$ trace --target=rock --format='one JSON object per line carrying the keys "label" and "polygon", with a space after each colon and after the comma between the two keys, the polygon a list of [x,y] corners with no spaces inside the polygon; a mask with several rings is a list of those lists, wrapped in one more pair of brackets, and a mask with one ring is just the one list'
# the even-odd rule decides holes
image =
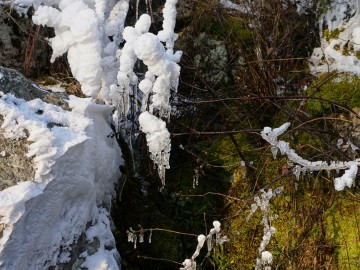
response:
{"label": "rock", "polygon": [[[38,35],[34,41],[28,38],[29,34],[28,33],[31,28],[32,37],[36,30],[36,26],[33,25],[30,17],[18,13],[7,3],[3,3],[0,7],[0,65],[10,68],[13,68],[20,71],[24,71],[24,67],[26,47],[31,48],[29,47],[33,46],[31,57],[26,73],[29,75],[35,76],[46,73],[50,68],[50,48],[44,37],[50,36],[52,31],[49,28],[41,27]],[[26,8],[24,8],[22,12],[26,12]],[[32,12],[28,12],[29,15]]]}
{"label": "rock", "polygon": [[[229,79],[226,72],[223,71],[226,70],[228,63],[228,54],[226,46],[224,41],[218,39],[214,36],[209,35],[203,32],[199,34],[199,36],[194,39],[194,48],[201,53],[195,55],[194,60],[199,72],[206,78],[206,80],[212,83],[218,83],[219,81],[223,81],[227,83]],[[200,52],[202,52],[201,48],[204,46],[209,49],[205,55]]]}
{"label": "rock", "polygon": [[[1,190],[14,185],[19,182],[34,179],[35,172],[33,167],[31,158],[26,157],[26,153],[28,152],[28,143],[26,139],[18,140],[10,140],[4,137],[2,132],[0,132],[0,190]],[[16,70],[5,68],[0,66],[0,90],[4,93],[10,93],[18,97],[26,100],[30,100],[38,98],[42,99],[43,101],[57,105],[65,109],[69,109],[67,105],[64,101],[68,96],[64,93],[51,93],[43,89],[30,80],[29,80]],[[3,123],[3,119],[0,115],[0,127]]]}
{"label": "rock", "polygon": [[[10,140],[4,137],[0,131],[0,150],[5,152],[7,154],[4,156],[0,155],[0,191],[6,188],[14,185],[18,182],[29,180],[33,179],[35,173],[34,168],[30,165],[33,159],[25,157],[28,151],[27,146],[28,144],[26,140]],[[2,117],[0,117],[0,126],[3,122]]]}
{"label": "rock", "polygon": [[[0,64],[4,66],[16,68],[21,69],[24,58],[21,52],[21,48],[24,47],[23,41],[20,38],[19,28],[12,19],[9,8],[4,7],[0,5]],[[25,40],[25,38],[22,39]]]}
{"label": "rock", "polygon": [[180,24],[184,23],[189,20],[193,13],[193,11],[195,7],[196,1],[190,0],[182,0],[177,2],[177,26],[180,22]]}
{"label": "rock", "polygon": [[28,101],[34,99],[39,98],[46,102],[59,106],[65,109],[69,110],[68,106],[64,101],[64,99],[68,99],[67,93],[52,93],[42,88],[36,84],[32,81],[28,79],[18,71],[0,66],[0,91],[6,93],[10,93],[19,98],[24,99]]}

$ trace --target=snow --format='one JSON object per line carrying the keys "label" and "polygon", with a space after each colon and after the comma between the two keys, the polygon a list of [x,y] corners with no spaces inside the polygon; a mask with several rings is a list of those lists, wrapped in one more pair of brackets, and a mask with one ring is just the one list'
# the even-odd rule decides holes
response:
{"label": "snow", "polygon": [[[345,169],[345,173],[341,177],[335,178],[334,183],[335,189],[338,191],[342,191],[346,186],[350,188],[354,185],[355,180],[357,172],[357,168],[360,164],[360,159],[356,159],[352,161],[345,162],[341,161],[333,161],[329,162],[323,161],[310,161],[303,158],[296,153],[295,150],[291,149],[289,143],[284,141],[278,141],[277,137],[286,131],[289,126],[289,123],[284,123],[281,127],[273,129],[269,127],[265,127],[261,133],[263,139],[270,143],[272,152],[275,160],[278,148],[282,155],[286,155],[293,164],[296,164],[293,169],[294,174],[298,179],[301,173],[307,171],[309,172],[327,170],[325,171],[336,170],[336,171]],[[356,150],[356,145],[350,147]]]}
{"label": "snow", "polygon": [[60,85],[62,84],[59,84],[55,85],[48,85],[44,87],[54,93],[64,93],[66,92],[64,88]]}
{"label": "snow", "polygon": [[55,58],[63,54],[68,50],[68,60],[74,77],[81,83],[83,93],[88,96],[96,96],[100,90],[102,73],[101,56],[102,48],[97,15],[95,11],[91,9],[81,0],[71,1],[63,0],[59,2],[59,9],[48,6],[39,6],[36,10],[33,17],[33,23],[40,25],[44,25],[54,27],[56,34],[54,38],[48,39],[53,50],[51,61],[54,62]]}
{"label": "snow", "polygon": [[206,241],[208,250],[207,256],[209,256],[213,246],[212,247],[213,236],[215,233],[215,243],[217,244],[221,244],[226,241],[227,241],[227,238],[220,238],[220,230],[221,224],[219,221],[215,220],[213,223],[214,228],[212,228],[207,236],[206,236],[202,234],[198,235],[197,239],[198,243],[196,249],[191,258],[192,259],[185,259],[183,263],[181,264],[185,267],[181,267],[180,270],[197,270],[196,265],[197,265],[195,260],[199,255]]}
{"label": "snow", "polygon": [[[310,59],[311,64],[310,68],[313,73],[324,73],[332,71],[347,72],[360,76],[360,60],[357,58],[360,51],[360,23],[359,4],[357,0],[342,1],[338,0],[332,2],[325,14],[320,18],[319,25],[320,25],[321,45],[319,48],[315,48]],[[324,36],[326,30],[328,34]],[[333,34],[335,30],[338,34]]]}
{"label": "snow", "polygon": [[225,8],[235,10],[243,13],[247,13],[250,11],[247,8],[238,4],[236,4],[229,0],[220,0],[220,2]]}
{"label": "snow", "polygon": [[178,1],[179,0],[167,0],[165,4],[163,11],[163,15],[164,19],[162,24],[163,30],[162,30],[158,32],[158,36],[161,41],[166,43],[166,47],[168,50],[172,50],[174,46],[174,42],[178,39],[178,35],[174,33],[174,27],[175,29],[177,11],[176,10],[176,5]]}
{"label": "snow", "polygon": [[[179,82],[180,68],[178,64],[182,55],[181,51],[174,52],[173,47],[178,35],[174,33],[176,18],[176,8],[177,0],[166,0],[163,11],[163,29],[155,35],[148,32],[151,25],[151,17],[147,14],[141,15],[134,27],[129,26],[124,27],[125,21],[129,7],[129,0],[112,1],[98,0],[59,0],[17,0],[12,4],[15,6],[32,4],[36,9],[32,20],[35,24],[53,27],[56,35],[48,40],[53,50],[51,61],[67,52],[68,61],[73,75],[80,83],[82,92],[87,96],[93,97],[115,106],[116,110],[113,117],[118,132],[127,128],[130,123],[128,115],[130,108],[139,114],[147,110],[152,114],[169,121],[172,108],[169,103],[171,91],[176,92]],[[147,67],[148,77],[144,77],[144,82],[139,82],[138,73],[135,73],[135,64],[140,59]],[[162,167],[168,168],[167,157]],[[141,105],[139,110],[137,102],[141,98]],[[159,178],[164,178],[163,172]],[[124,129],[119,129],[121,124]],[[122,41],[126,42],[121,46]],[[165,47],[161,42],[166,43]]]}
{"label": "snow", "polygon": [[[103,247],[107,246],[111,240],[108,217],[97,207],[102,205],[104,198],[112,195],[114,188],[114,182],[120,177],[119,166],[121,162],[121,152],[116,142],[107,136],[111,131],[106,120],[112,108],[108,106],[95,104],[91,99],[81,99],[71,96],[69,102],[72,112],[68,112],[38,100],[26,102],[9,95],[2,95],[0,102],[0,113],[6,116],[3,127],[12,138],[16,139],[18,134],[25,137],[24,128],[30,132],[27,140],[35,142],[30,145],[30,155],[34,156],[35,164],[44,164],[37,167],[38,182],[28,181],[7,189],[1,192],[0,210],[1,222],[6,225],[5,234],[1,241],[0,268],[9,270],[26,269],[43,269],[61,262],[67,261],[71,244],[85,231],[89,222],[93,224],[102,224],[94,235],[98,236]],[[90,269],[118,269],[115,265],[116,249],[110,250],[100,249],[94,258],[87,260]],[[58,125],[51,127],[46,124],[54,122],[65,126]],[[97,262],[101,259],[101,264],[94,264],[95,257]]]}
{"label": "snow", "polygon": [[18,221],[21,216],[25,211],[25,202],[31,198],[37,196],[43,192],[44,186],[43,184],[35,183],[30,181],[26,181],[17,184],[17,185],[8,188],[0,192],[0,224],[5,224],[7,225],[0,240],[0,253],[2,250],[4,245],[8,239],[11,233],[14,224]]}
{"label": "snow", "polygon": [[158,173],[162,181],[162,185],[165,186],[165,169],[169,167],[169,160],[171,147],[170,134],[166,127],[166,123],[162,120],[158,118],[146,111],[139,116],[139,121],[141,130],[146,134],[146,138],[148,147],[151,154],[150,157],[153,161],[158,167]]}
{"label": "snow", "polygon": [[271,264],[273,260],[273,258],[272,254],[268,251],[263,251],[261,254],[261,260],[262,260],[264,264]]}
{"label": "snow", "polygon": [[35,172],[35,181],[42,182],[47,182],[51,180],[48,173],[55,160],[62,156],[71,147],[84,141],[88,138],[85,131],[86,127],[91,124],[90,120],[78,114],[66,111],[54,105],[45,103],[38,99],[27,102],[25,100],[19,99],[10,94],[4,94],[0,91],[0,115],[4,116],[4,121],[1,127],[6,138],[15,139],[20,139],[25,138],[31,142],[27,155],[29,157],[33,157]]}
{"label": "snow", "polygon": [[[152,91],[154,92],[152,99],[152,103],[150,107],[151,114],[155,109],[159,111],[160,116],[169,119],[171,110],[169,103],[170,93],[170,89],[174,89],[176,92],[180,72],[180,68],[173,59],[172,56],[167,53],[160,41],[159,37],[151,33],[145,33],[136,40],[134,47],[134,51],[138,58],[142,60],[147,67],[149,72],[157,77],[154,82]],[[149,89],[145,89],[144,93],[148,93]]]}
{"label": "snow", "polygon": [[115,258],[118,258],[119,256],[116,250],[117,249],[107,250],[106,247],[111,246],[115,246],[115,240],[110,228],[109,214],[105,208],[99,208],[99,217],[96,223],[87,229],[86,236],[88,241],[92,241],[96,236],[100,241],[100,247],[97,252],[90,256],[84,253],[85,261],[80,267],[86,267],[87,269],[106,270],[115,270],[120,269],[118,265]]}
{"label": "snow", "polygon": [[[2,211],[9,217],[10,208],[21,209],[23,204],[26,211],[18,211],[18,221],[11,227],[10,220],[7,229],[10,236],[3,247],[0,257],[1,268],[12,269],[42,269],[58,263],[69,261],[70,245],[86,230],[89,223],[93,225],[86,231],[89,242],[95,236],[100,239],[101,245],[97,253],[85,257],[84,267],[92,269],[117,269],[116,250],[107,250],[112,241],[107,214],[100,207],[105,197],[112,194],[114,181],[119,177],[120,150],[116,142],[108,136],[112,131],[106,121],[114,107],[95,104],[94,99],[78,99],[70,96],[69,105],[73,112],[67,112],[57,107],[38,100],[26,102],[9,95],[0,95],[0,114],[4,116],[3,132],[8,139],[25,139],[29,142],[28,157],[32,158],[35,169],[35,179],[29,179],[29,197],[21,201],[12,200]],[[79,81],[83,93],[87,96],[98,99],[117,108],[113,119],[126,119],[131,104],[130,96],[137,100],[139,79],[134,70],[135,63],[140,59],[148,68],[139,92],[142,104],[140,112],[135,101],[135,112],[140,114],[139,120],[142,131],[146,133],[151,156],[157,166],[163,185],[165,184],[165,169],[169,167],[170,135],[162,118],[169,119],[171,108],[169,104],[170,91],[177,91],[180,69],[178,63],[182,55],[180,51],[174,52],[173,47],[178,35],[174,33],[177,0],[169,0],[165,1],[163,28],[157,35],[148,33],[152,20],[148,14],[142,15],[133,27],[124,27],[125,21],[129,7],[129,0],[112,1],[96,0],[16,0],[11,3],[19,11],[25,12],[31,5],[36,10],[32,18],[35,24],[54,28],[55,36],[48,41],[53,50],[51,61],[66,53],[73,76]],[[41,193],[30,192],[33,185],[43,185]],[[124,40],[123,49],[118,49]],[[166,48],[160,41],[166,42]]]}
{"label": "snow", "polygon": [[350,164],[350,168],[347,170],[345,172],[341,177],[337,178],[336,177],[334,183],[336,191],[340,191],[344,190],[345,186],[346,186],[350,188],[354,185],[354,180],[355,180],[358,169],[358,166],[356,162],[351,162]]}

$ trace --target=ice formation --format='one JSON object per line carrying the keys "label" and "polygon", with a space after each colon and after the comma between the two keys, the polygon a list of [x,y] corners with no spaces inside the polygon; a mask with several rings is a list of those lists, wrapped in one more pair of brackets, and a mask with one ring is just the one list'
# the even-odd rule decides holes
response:
{"label": "ice formation", "polygon": [[251,210],[246,220],[248,221],[252,215],[256,212],[259,208],[262,214],[262,219],[261,223],[264,227],[263,231],[264,231],[263,237],[258,250],[259,256],[256,260],[255,270],[266,269],[271,269],[272,260],[273,258],[271,253],[265,249],[269,242],[272,236],[277,230],[271,225],[271,220],[275,220],[277,217],[277,215],[273,216],[269,216],[270,212],[270,208],[269,203],[271,199],[282,193],[282,186],[274,190],[270,189],[268,191],[260,190],[262,196],[255,196],[254,199],[255,203],[251,205]]}
{"label": "ice formation", "polygon": [[174,33],[174,30],[176,22],[176,13],[177,15],[176,6],[178,0],[168,0],[170,1],[166,1],[163,11],[164,16],[163,25],[162,23],[163,30],[159,31],[158,36],[161,41],[166,43],[166,48],[169,50],[173,50],[174,44],[178,37],[178,35]]}
{"label": "ice formation", "polygon": [[158,167],[158,173],[162,182],[163,187],[165,184],[165,169],[169,168],[169,163],[170,151],[171,147],[170,134],[166,128],[166,123],[162,120],[145,111],[139,117],[139,121],[141,130],[145,133],[149,150],[151,154],[151,158]]}
{"label": "ice formation", "polygon": [[[171,111],[169,103],[171,91],[177,92],[180,69],[178,63],[182,55],[181,51],[174,52],[174,43],[178,37],[174,30],[176,19],[176,8],[177,0],[166,0],[163,12],[163,29],[156,35],[149,33],[151,22],[150,16],[146,14],[141,15],[134,27],[124,25],[129,7],[129,0],[112,1],[102,0],[57,0],[17,0],[12,3],[14,7],[34,5],[35,11],[32,21],[36,24],[53,27],[55,31],[55,37],[48,39],[53,51],[51,60],[67,52],[68,59],[73,76],[80,82],[82,92],[87,96],[103,100],[107,104],[111,104],[118,109],[113,118],[119,131],[125,134],[129,124],[129,112],[133,115],[149,110],[150,113],[164,119],[169,120]],[[148,69],[144,78],[139,83],[139,75],[134,64],[141,60]],[[165,163],[160,167],[169,167],[164,158]],[[138,109],[138,99],[142,101]],[[153,158],[158,154],[152,154]],[[161,42],[166,43],[165,47]]]}
{"label": "ice formation", "polygon": [[191,258],[192,259],[185,259],[183,263],[181,264],[185,267],[181,267],[180,270],[196,270],[196,262],[195,260],[198,256],[206,241],[208,250],[208,256],[213,248],[212,244],[213,240],[213,236],[215,235],[215,243],[218,244],[223,244],[228,239],[225,237],[221,237],[221,233],[220,232],[221,228],[221,224],[218,220],[213,222],[213,227],[210,231],[208,235],[206,236],[202,234],[197,237],[198,244],[194,253]]}
{"label": "ice formation", "polygon": [[68,52],[68,59],[73,75],[81,84],[83,93],[88,96],[96,96],[100,90],[102,74],[102,57],[101,55],[102,51],[101,36],[99,30],[99,25],[96,12],[87,5],[81,0],[70,1],[64,0],[60,0],[58,4],[57,8],[48,5],[38,6],[33,16],[33,21],[35,24],[53,27],[56,34],[54,38],[48,39],[53,50],[51,61],[54,62],[56,57]]}
{"label": "ice formation", "polygon": [[[3,128],[7,137],[18,138],[26,138],[30,143],[28,156],[33,158],[36,165],[36,179],[38,183],[32,182],[14,187],[10,193],[2,193],[6,199],[0,209],[1,221],[8,224],[4,232],[8,236],[3,239],[1,245],[0,264],[3,269],[43,269],[69,260],[70,246],[86,229],[89,222],[93,225],[87,232],[88,238],[92,235],[99,237],[101,245],[99,251],[93,255],[82,254],[85,259],[83,266],[92,269],[119,269],[115,261],[116,250],[109,251],[107,243],[109,228],[106,215],[100,208],[104,196],[113,190],[113,184],[118,178],[121,152],[118,146],[108,134],[112,133],[106,121],[114,106],[118,109],[114,118],[127,120],[130,107],[134,109],[133,114],[141,114],[139,120],[141,129],[146,135],[151,156],[157,166],[163,185],[165,184],[165,169],[169,167],[170,135],[162,118],[169,120],[170,114],[169,100],[171,91],[177,91],[180,68],[177,64],[181,56],[181,52],[173,52],[173,46],[177,36],[174,32],[177,0],[167,0],[165,4],[163,29],[158,36],[148,32],[151,22],[149,15],[142,15],[134,27],[123,27],[129,7],[129,0],[110,1],[104,0],[15,0],[10,3],[19,11],[26,12],[27,7],[33,6],[35,10],[33,17],[33,23],[54,28],[55,36],[48,40],[53,50],[51,61],[66,52],[73,76],[79,81],[83,93],[92,99],[82,99],[71,98],[69,102],[72,112],[67,112],[37,100],[29,102],[18,100],[9,95],[2,95],[0,102],[0,113],[5,116]],[[148,67],[143,81],[139,82],[140,77],[134,64],[140,60]],[[106,105],[96,105],[93,99],[101,99]],[[138,96],[142,99],[140,109],[137,109]],[[24,197],[12,195],[20,192],[24,193]],[[162,45],[161,41],[166,42],[166,48]]]}
{"label": "ice formation", "polygon": [[92,123],[91,120],[82,115],[71,112],[65,111],[57,106],[45,103],[38,99],[27,102],[25,100],[19,99],[10,94],[5,94],[0,91],[0,113],[4,118],[4,122],[1,127],[5,137],[11,139],[21,139],[26,138],[30,143],[27,157],[33,157],[35,172],[35,181],[40,182],[48,182],[52,179],[49,174],[51,168],[55,161],[68,151],[68,149],[88,139],[85,130]]}
{"label": "ice formation", "polygon": [[261,133],[263,139],[270,143],[272,152],[275,159],[278,150],[280,150],[281,154],[286,156],[295,164],[293,172],[298,179],[301,173],[310,172],[316,171],[345,170],[344,176],[335,179],[334,185],[337,191],[342,191],[346,186],[350,188],[356,183],[354,183],[356,176],[357,172],[357,168],[360,164],[360,159],[355,159],[357,160],[347,162],[337,161],[325,162],[327,161],[310,161],[305,159],[300,156],[290,147],[289,143],[281,140],[279,141],[277,137],[285,132],[290,125],[290,123],[284,123],[281,127],[273,129],[269,127],[265,127]]}

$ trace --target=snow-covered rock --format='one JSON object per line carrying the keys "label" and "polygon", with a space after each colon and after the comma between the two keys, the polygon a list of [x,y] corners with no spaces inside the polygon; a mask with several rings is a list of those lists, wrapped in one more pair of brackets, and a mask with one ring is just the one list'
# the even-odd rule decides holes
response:
{"label": "snow-covered rock", "polygon": [[[121,152],[115,140],[109,135],[112,131],[106,121],[112,108],[108,106],[95,104],[91,99],[82,99],[71,96],[68,103],[72,111],[68,111],[39,99],[27,100],[17,98],[11,94],[0,93],[0,114],[2,119],[1,132],[9,145],[16,141],[21,146],[22,154],[28,157],[22,166],[32,168],[33,172],[26,175],[22,181],[11,187],[0,191],[0,269],[47,269],[51,266],[55,266],[59,269],[83,268],[88,269],[119,269],[119,257],[110,226],[109,210],[114,184],[120,176],[119,167],[122,163]],[[12,153],[5,149],[5,155],[0,155],[2,160]]]}
{"label": "snow-covered rock", "polygon": [[[26,139],[10,140],[4,136],[4,132],[0,132],[0,191],[7,187],[12,186],[21,181],[28,179],[34,179],[35,175],[35,170],[33,166],[28,166],[32,163],[32,158],[25,155],[28,151],[29,144]],[[43,90],[33,82],[27,79],[20,73],[15,70],[6,68],[0,66],[0,91],[4,93],[10,93],[16,96],[22,97],[23,99],[28,100],[39,98],[53,104],[59,105],[66,109],[67,105],[62,98],[66,98],[66,94],[53,94]],[[4,122],[4,117],[0,115],[0,126],[2,126]]]}
{"label": "snow-covered rock", "polygon": [[312,56],[310,59],[311,64],[310,68],[313,73],[324,73],[333,71],[353,73],[359,76],[360,74],[360,47],[359,43],[360,39],[360,8],[358,0],[343,1],[337,0],[331,2],[327,8],[327,10],[321,17],[319,23],[321,28],[320,31],[321,43],[320,47],[314,49]]}

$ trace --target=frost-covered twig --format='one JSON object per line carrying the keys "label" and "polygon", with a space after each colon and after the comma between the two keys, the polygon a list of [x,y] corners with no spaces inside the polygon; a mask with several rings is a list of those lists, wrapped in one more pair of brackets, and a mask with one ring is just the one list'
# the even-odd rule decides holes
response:
{"label": "frost-covered twig", "polygon": [[261,212],[263,217],[261,223],[264,227],[264,234],[260,246],[258,250],[260,256],[256,260],[255,270],[263,269],[267,270],[271,269],[271,265],[273,260],[273,256],[270,252],[265,250],[265,249],[269,242],[272,236],[277,230],[271,225],[271,221],[277,218],[277,215],[273,216],[269,216],[270,210],[269,203],[271,199],[276,197],[277,195],[282,193],[282,189],[281,187],[274,190],[270,189],[267,192],[261,189],[261,196],[255,196],[254,199],[255,203],[252,204],[250,212],[246,220],[248,221],[253,214],[254,214],[259,208]]}
{"label": "frost-covered twig", "polygon": [[327,170],[325,171],[335,170],[337,171],[343,169],[346,171],[341,177],[335,178],[334,183],[335,189],[339,191],[343,190],[346,186],[350,188],[355,184],[354,181],[356,177],[357,171],[360,164],[360,159],[356,159],[352,161],[345,162],[341,161],[333,161],[329,162],[323,161],[310,161],[303,158],[297,154],[294,150],[290,148],[289,143],[278,139],[277,137],[284,133],[290,125],[290,123],[286,123],[278,128],[273,129],[269,127],[265,127],[261,133],[262,138],[271,144],[271,150],[274,158],[276,158],[278,150],[280,150],[281,154],[286,156],[295,164],[293,172],[298,179],[300,174],[309,171],[309,172]]}
{"label": "frost-covered twig", "polygon": [[184,267],[181,267],[180,270],[196,270],[196,263],[195,259],[197,258],[200,253],[200,251],[204,245],[206,240],[208,251],[207,256],[209,255],[213,247],[213,237],[215,234],[215,244],[222,244],[228,240],[226,236],[222,237],[221,236],[220,230],[221,224],[219,221],[214,221],[213,224],[214,227],[210,230],[209,234],[206,236],[202,234],[197,237],[198,243],[198,244],[194,253],[191,258],[192,259],[187,259],[182,263]]}

